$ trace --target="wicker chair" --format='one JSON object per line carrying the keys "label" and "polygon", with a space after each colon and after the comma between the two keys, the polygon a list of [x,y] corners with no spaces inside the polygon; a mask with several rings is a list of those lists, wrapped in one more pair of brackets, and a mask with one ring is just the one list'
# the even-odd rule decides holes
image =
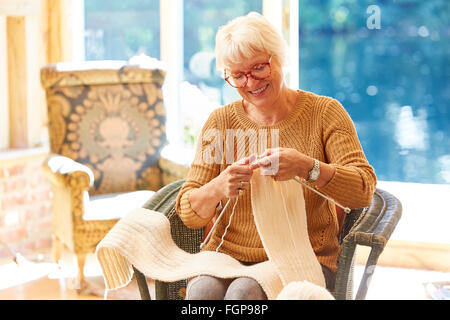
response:
{"label": "wicker chair", "polygon": [[165,111],[161,89],[165,75],[165,71],[157,67],[140,66],[118,61],[93,61],[78,63],[60,63],[44,67],[41,71],[41,82],[46,91],[48,111],[51,154],[42,166],[52,184],[53,238],[53,257],[56,263],[60,260],[62,244],[76,254],[78,266],[79,289],[83,289],[84,279],[84,269],[86,254],[95,252],[95,248],[100,241],[121,217],[132,208],[144,204],[154,192],[170,182],[180,179],[185,175],[173,175],[170,161],[161,157],[161,150],[166,143],[165,122]]}
{"label": "wicker chair", "polygon": [[[364,299],[367,293],[369,277],[373,274],[378,258],[395,228],[401,216],[402,208],[400,201],[388,192],[376,188],[371,205],[366,208],[351,211],[343,220],[339,241],[342,249],[338,258],[338,267],[334,292],[335,298],[339,300],[358,299]],[[154,194],[143,207],[160,212],[169,218],[172,236],[177,246],[190,253],[199,252],[199,248],[203,235],[203,229],[191,229],[186,227],[175,212],[175,205],[176,197],[184,181],[180,180],[166,186]],[[156,300],[180,300],[184,298],[187,280],[168,283],[155,281]],[[372,247],[356,296],[353,295],[353,273],[356,245],[362,245]],[[139,288],[142,300],[150,299],[146,278],[140,271],[134,268],[135,273]]]}

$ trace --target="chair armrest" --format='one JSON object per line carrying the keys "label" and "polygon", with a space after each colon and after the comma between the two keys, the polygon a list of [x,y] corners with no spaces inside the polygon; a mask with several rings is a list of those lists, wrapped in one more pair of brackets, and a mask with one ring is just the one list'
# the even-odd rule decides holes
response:
{"label": "chair armrest", "polygon": [[160,168],[162,177],[162,184],[165,186],[173,182],[186,178],[189,168],[185,164],[178,163],[172,160],[167,157],[161,156],[158,161],[158,167]]}
{"label": "chair armrest", "polygon": [[[172,237],[175,244],[182,249],[190,253],[196,253],[200,251],[200,245],[203,234],[203,229],[191,229],[185,226],[176,212],[175,203],[176,205],[176,198],[185,180],[177,180],[162,188],[155,193],[143,206],[144,208],[160,212],[164,214],[169,219]],[[156,300],[179,299],[179,290],[186,286],[186,281],[182,280],[171,283],[167,283],[159,281],[155,281]],[[148,299],[149,297],[145,276],[141,275],[139,270],[135,269],[138,272],[136,277],[142,299]]]}
{"label": "chair armrest", "polygon": [[51,154],[43,163],[43,170],[45,174],[50,180],[54,184],[60,187],[68,187],[70,188],[77,187],[87,191],[94,183],[94,174],[90,168],[75,161],[67,157],[55,154]]}
{"label": "chair armrest", "polygon": [[352,266],[354,263],[354,256],[356,245],[370,246],[372,248],[368,259],[366,263],[365,270],[357,292],[356,299],[364,299],[367,291],[371,275],[373,274],[379,256],[382,252],[385,246],[401,217],[402,209],[400,201],[391,194],[383,190],[376,188],[371,204],[367,210],[363,211],[351,229],[342,241],[342,248],[338,263],[338,272],[336,282],[336,299],[347,299],[351,298],[352,285],[351,281],[352,275]]}
{"label": "chair armrest", "polygon": [[173,182],[160,189],[150,197],[150,198],[143,206],[143,208],[160,212],[168,216],[168,215],[174,207],[175,205],[176,198],[180,189],[185,180],[179,180],[174,182]]}
{"label": "chair armrest", "polygon": [[354,228],[350,232],[348,236],[353,237],[355,242],[358,244],[373,247],[377,247],[382,251],[394,230],[400,218],[401,218],[402,208],[400,201],[391,194],[381,189],[377,188],[373,197],[372,203],[367,212],[361,220],[356,223]]}
{"label": "chair armrest", "polygon": [[84,211],[84,200],[87,195],[89,187],[93,184],[93,173],[89,168],[76,162],[69,158],[51,153],[46,159],[42,165],[43,171],[46,177],[50,180],[53,194],[52,205],[52,209],[53,233],[64,243],[68,246],[73,245],[73,234],[74,226],[82,219]]}

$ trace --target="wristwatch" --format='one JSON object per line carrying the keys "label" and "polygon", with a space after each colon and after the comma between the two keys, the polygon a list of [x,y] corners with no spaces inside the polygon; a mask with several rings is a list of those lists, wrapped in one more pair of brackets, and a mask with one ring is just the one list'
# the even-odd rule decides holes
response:
{"label": "wristwatch", "polygon": [[320,174],[320,164],[319,160],[315,159],[312,160],[314,160],[314,164],[312,169],[309,172],[309,177],[307,181],[307,182],[312,183],[316,181],[319,178]]}

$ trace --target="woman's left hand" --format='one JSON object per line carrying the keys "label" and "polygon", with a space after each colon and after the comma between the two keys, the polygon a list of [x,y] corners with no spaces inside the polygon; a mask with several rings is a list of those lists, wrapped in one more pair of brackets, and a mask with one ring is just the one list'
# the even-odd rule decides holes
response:
{"label": "woman's left hand", "polygon": [[283,181],[291,179],[297,176],[307,180],[310,171],[314,164],[313,158],[307,156],[295,149],[289,148],[281,148],[266,149],[266,151],[262,154],[252,163],[250,167],[252,170],[256,168],[261,168],[261,174],[266,175],[271,175],[276,181]]}

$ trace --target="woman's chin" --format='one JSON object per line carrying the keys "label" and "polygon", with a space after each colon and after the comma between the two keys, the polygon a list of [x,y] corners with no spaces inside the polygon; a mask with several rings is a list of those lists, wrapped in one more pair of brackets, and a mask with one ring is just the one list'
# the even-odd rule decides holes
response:
{"label": "woman's chin", "polygon": [[255,94],[248,92],[247,95],[248,101],[256,106],[261,105],[263,106],[264,105],[268,104],[272,99],[271,100],[272,95],[271,93],[270,86],[268,86],[265,90],[259,93]]}

